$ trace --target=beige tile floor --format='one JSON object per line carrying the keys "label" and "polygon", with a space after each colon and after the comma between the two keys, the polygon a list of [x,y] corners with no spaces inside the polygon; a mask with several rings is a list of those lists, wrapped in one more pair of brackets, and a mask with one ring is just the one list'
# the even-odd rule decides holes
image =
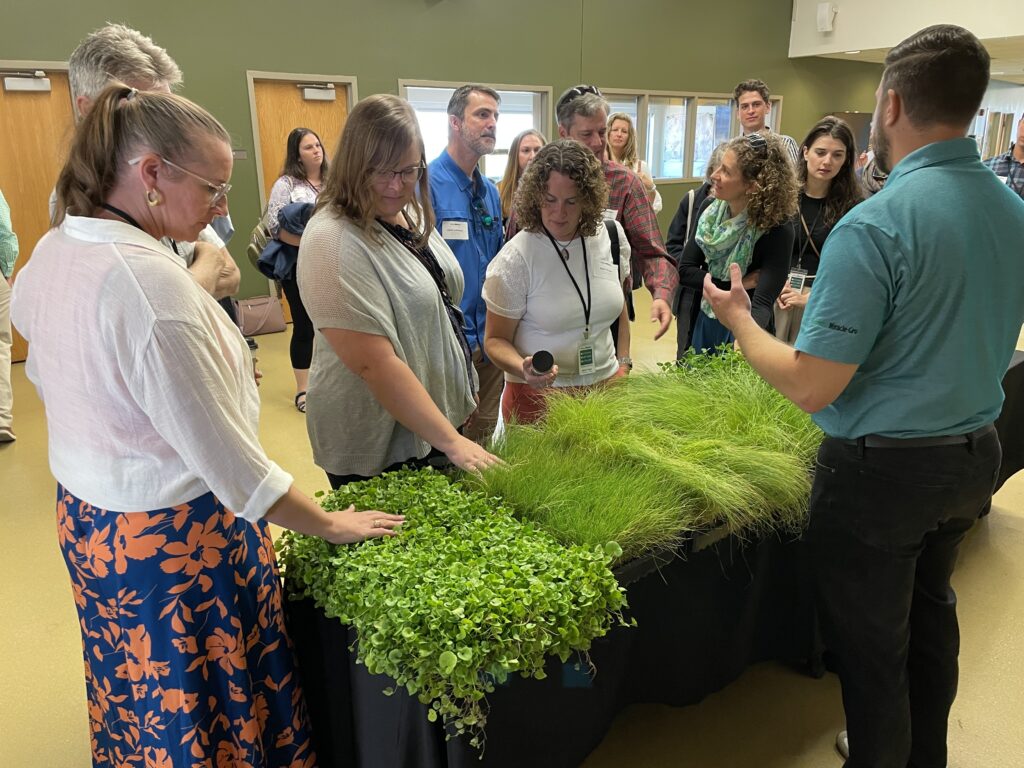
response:
{"label": "beige tile floor", "polygon": [[[0,446],[0,528],[5,543],[0,564],[0,761],[2,768],[82,768],[90,762],[79,633],[67,576],[56,542],[54,518],[54,482],[48,470],[42,408],[20,365],[14,366],[16,444]],[[632,706],[616,720],[604,741],[585,763],[586,768],[686,766],[690,768],[836,768],[842,763],[833,750],[833,737],[844,721],[835,677],[813,680],[771,663],[749,669],[738,681],[698,705],[679,709],[660,706]],[[960,693],[951,718],[951,766],[958,768],[1017,768],[1024,765],[1018,730],[1024,705],[1024,475],[1020,473],[997,495],[993,514],[978,524],[964,545],[955,581],[960,597],[962,640]],[[322,474],[313,464],[302,417],[293,409],[286,333],[260,338],[264,378],[261,434],[270,455],[295,475],[298,485],[309,493],[326,485]],[[674,338],[651,343],[652,328],[642,321],[634,329],[633,355],[643,367],[674,356]],[[645,318],[649,301],[638,291],[638,314]]]}

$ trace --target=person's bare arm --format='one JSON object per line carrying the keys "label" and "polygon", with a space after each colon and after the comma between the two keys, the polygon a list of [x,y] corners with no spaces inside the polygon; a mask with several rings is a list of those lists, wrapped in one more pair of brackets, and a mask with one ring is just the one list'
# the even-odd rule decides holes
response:
{"label": "person's bare arm", "polygon": [[237,292],[240,282],[240,272],[233,259],[225,248],[203,241],[199,241],[194,244],[194,256],[189,270],[202,287],[216,299],[221,299],[232,295]]}
{"label": "person's bare arm", "polygon": [[557,377],[558,366],[554,365],[546,373],[536,373],[532,367],[532,355],[524,356],[515,348],[513,341],[519,321],[496,314],[488,310],[486,318],[484,348],[489,359],[505,372],[522,379],[533,388],[540,389],[551,386]]}
{"label": "person's bare arm", "polygon": [[319,536],[334,544],[348,544],[374,537],[392,536],[397,533],[396,529],[404,520],[404,516],[372,510],[356,512],[354,506],[349,506],[346,510],[330,513],[326,512],[292,485],[287,492],[270,507],[264,519],[269,522],[300,533]]}

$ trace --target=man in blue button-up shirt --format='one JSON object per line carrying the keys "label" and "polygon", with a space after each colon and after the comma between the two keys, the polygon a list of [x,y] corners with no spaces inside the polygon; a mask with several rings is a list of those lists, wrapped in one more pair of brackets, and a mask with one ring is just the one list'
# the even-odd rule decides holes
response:
{"label": "man in blue button-up shirt", "polygon": [[493,89],[480,85],[465,85],[455,90],[447,107],[449,126],[447,147],[429,166],[428,174],[432,206],[436,216],[436,227],[454,253],[464,273],[465,289],[461,303],[466,322],[467,336],[480,382],[479,407],[476,416],[465,431],[467,437],[482,443],[489,439],[495,428],[504,375],[483,353],[483,344],[486,307],[481,297],[487,266],[503,245],[500,198],[496,186],[479,172],[479,158],[494,151],[500,96]]}

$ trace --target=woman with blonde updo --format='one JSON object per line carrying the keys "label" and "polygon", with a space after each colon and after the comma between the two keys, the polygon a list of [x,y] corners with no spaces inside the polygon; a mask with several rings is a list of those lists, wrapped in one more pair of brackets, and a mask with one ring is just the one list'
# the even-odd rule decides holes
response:
{"label": "woman with blonde updo", "polygon": [[[773,309],[787,278],[794,234],[790,221],[797,211],[798,186],[785,145],[773,134],[752,133],[733,139],[727,144],[720,163],[711,176],[713,198],[709,197],[701,208],[694,238],[685,244],[679,266],[681,284],[702,292],[705,275],[710,273],[716,286],[728,291],[730,265],[737,262],[744,276],[744,284],[751,296],[752,316],[761,328],[773,331]],[[720,344],[733,343],[734,337],[715,317],[710,305],[703,299],[693,330],[692,345],[698,351],[714,351]]]}
{"label": "woman with blonde updo", "polygon": [[267,457],[258,440],[259,403],[249,349],[239,330],[160,238],[192,242],[215,216],[226,214],[233,160],[229,134],[209,112],[179,96],[115,85],[102,92],[78,128],[58,183],[54,228],[40,240],[14,288],[11,317],[30,344],[27,372],[46,408],[51,469],[56,478],[59,543],[71,577],[82,633],[94,765],[246,765],[263,768],[316,762],[282,612],[281,589],[268,521],[339,544],[392,533],[403,518],[376,512],[327,514],[294,486],[292,477]]}

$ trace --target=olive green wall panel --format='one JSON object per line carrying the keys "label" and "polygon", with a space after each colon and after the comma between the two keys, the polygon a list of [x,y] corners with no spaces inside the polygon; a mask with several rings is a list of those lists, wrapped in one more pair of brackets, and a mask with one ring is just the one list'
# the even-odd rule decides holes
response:
{"label": "olive green wall panel", "polygon": [[[742,78],[763,77],[775,93],[785,96],[782,130],[799,139],[820,115],[834,109],[872,110],[880,66],[820,59],[788,60],[791,0],[684,2],[676,0],[416,0],[312,0],[294,5],[265,0],[156,3],[99,0],[89,3],[7,0],[0,29],[0,59],[62,61],[86,33],[108,21],[119,21],[142,30],[170,52],[185,72],[184,94],[210,108],[231,131],[235,147],[248,151],[248,159],[236,162],[230,208],[238,233],[229,246],[243,270],[242,296],[265,292],[265,283],[244,258],[244,235],[260,212],[245,71],[253,70],[357,76],[359,97],[379,92],[397,93],[398,78],[550,85],[556,95],[577,82],[591,82],[606,87],[727,92]],[[661,188],[665,207],[660,219],[664,230],[688,186],[668,183]]]}

